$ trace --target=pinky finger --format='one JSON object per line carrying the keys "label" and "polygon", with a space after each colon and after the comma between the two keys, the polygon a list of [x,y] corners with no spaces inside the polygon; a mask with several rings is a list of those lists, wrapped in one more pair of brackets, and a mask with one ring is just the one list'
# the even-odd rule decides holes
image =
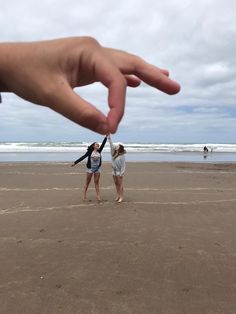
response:
{"label": "pinky finger", "polygon": [[130,87],[137,87],[141,84],[141,80],[137,77],[132,75],[125,75],[126,81],[127,81],[127,85]]}

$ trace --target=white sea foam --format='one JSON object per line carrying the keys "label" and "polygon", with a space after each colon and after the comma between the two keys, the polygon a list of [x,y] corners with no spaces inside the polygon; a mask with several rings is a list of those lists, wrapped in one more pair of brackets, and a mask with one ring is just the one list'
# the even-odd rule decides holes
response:
{"label": "white sea foam", "polygon": [[[192,152],[202,152],[204,146],[208,146],[209,152],[236,153],[236,144],[214,144],[210,143],[198,144],[159,144],[151,143],[147,144],[141,143],[124,143],[125,148],[127,152],[134,153],[157,153]],[[64,153],[68,152],[72,153],[85,152],[90,143],[77,143],[55,142],[0,142],[0,152],[4,153]],[[108,152],[109,148],[108,145],[104,148],[104,152]]]}

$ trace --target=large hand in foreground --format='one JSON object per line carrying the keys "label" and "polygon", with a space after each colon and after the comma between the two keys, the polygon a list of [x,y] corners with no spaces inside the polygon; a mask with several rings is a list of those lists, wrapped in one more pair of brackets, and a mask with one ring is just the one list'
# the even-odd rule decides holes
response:
{"label": "large hand in foreground", "polygon": [[[87,37],[75,37],[69,38],[46,41],[26,43],[4,43],[0,44],[0,91],[12,92],[29,101],[37,104],[49,107],[75,122],[96,132],[103,134],[114,133],[116,130],[124,112],[126,90],[127,86],[136,87],[143,81],[149,85],[168,94],[174,94],[179,92],[180,88],[179,84],[169,78],[169,74],[167,70],[162,70],[146,62],[139,57],[120,50],[102,47],[95,39]],[[108,88],[108,103],[110,110],[107,117],[93,105],[74,92],[73,88],[94,83],[95,82],[100,82]]]}

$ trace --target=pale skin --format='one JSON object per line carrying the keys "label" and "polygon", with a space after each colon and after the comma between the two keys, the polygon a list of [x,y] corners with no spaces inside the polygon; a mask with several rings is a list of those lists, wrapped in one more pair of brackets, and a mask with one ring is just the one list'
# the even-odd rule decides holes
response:
{"label": "pale skin", "polygon": [[[96,195],[98,203],[99,202],[101,201],[100,192],[99,184],[100,176],[100,172],[92,173],[90,173],[86,172],[86,178],[84,187],[83,192],[83,201],[86,202],[87,200],[87,191],[92,178],[94,175],[94,180]],[[100,146],[99,143],[96,142],[93,147],[93,152],[97,153]],[[72,167],[76,165],[74,164],[70,165],[72,166]]]}
{"label": "pale skin", "polygon": [[[113,178],[116,189],[116,193],[117,195],[115,201],[120,202],[124,201],[123,200],[124,195],[123,180],[123,176],[121,175],[114,175],[113,173]],[[110,135],[107,135],[107,137],[110,143],[112,157],[113,159],[113,153],[119,152],[120,149],[120,145],[118,145],[115,149],[112,143]]]}
{"label": "pale skin", "polygon": [[123,176],[113,176],[115,184],[116,184],[117,181],[117,196],[116,201],[120,203],[121,202],[123,201],[124,188],[123,187]]}
{"label": "pale skin", "polygon": [[115,184],[117,195],[116,199],[114,200],[118,202],[119,202],[119,203],[123,201],[124,194],[123,181],[123,176],[117,176],[113,175],[113,179]]}
{"label": "pale skin", "polygon": [[[124,51],[103,47],[92,37],[72,37],[67,38],[36,42],[14,43],[0,43],[0,92],[12,92],[26,100],[39,105],[46,106],[63,115],[78,124],[91,130],[102,134],[115,133],[124,113],[126,90],[127,86],[138,87],[142,81],[155,88],[171,95],[179,92],[180,88],[179,84],[169,78],[169,72],[148,63],[139,57]],[[93,105],[75,93],[74,88],[91,84],[95,82],[101,82],[108,90],[108,102],[109,110],[106,116]]]}
{"label": "pale skin", "polygon": [[100,174],[99,172],[95,173],[86,173],[86,180],[83,193],[83,201],[86,202],[87,200],[87,191],[92,178],[92,176],[94,176],[95,192],[96,190],[97,201],[99,202],[101,201],[100,192],[99,186]]}

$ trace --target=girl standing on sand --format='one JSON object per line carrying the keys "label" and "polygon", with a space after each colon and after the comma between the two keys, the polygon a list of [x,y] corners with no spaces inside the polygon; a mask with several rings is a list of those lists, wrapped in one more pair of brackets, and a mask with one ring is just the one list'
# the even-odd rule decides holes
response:
{"label": "girl standing on sand", "polygon": [[110,145],[112,161],[112,173],[117,193],[117,196],[115,200],[119,203],[123,201],[124,192],[123,183],[123,178],[125,171],[125,154],[126,152],[123,145],[119,144],[118,146],[114,146],[111,139],[110,135],[109,134],[108,138]]}
{"label": "girl standing on sand", "polygon": [[102,162],[102,160],[101,153],[106,143],[107,139],[107,137],[105,137],[101,145],[101,146],[96,142],[93,143],[88,147],[87,152],[73,163],[72,166],[74,166],[87,157],[88,158],[86,166],[87,166],[86,177],[86,179],[83,194],[83,201],[87,201],[87,191],[93,175],[94,177],[94,181],[97,199],[99,203],[101,201],[100,194],[99,184],[100,174],[100,169]]}

